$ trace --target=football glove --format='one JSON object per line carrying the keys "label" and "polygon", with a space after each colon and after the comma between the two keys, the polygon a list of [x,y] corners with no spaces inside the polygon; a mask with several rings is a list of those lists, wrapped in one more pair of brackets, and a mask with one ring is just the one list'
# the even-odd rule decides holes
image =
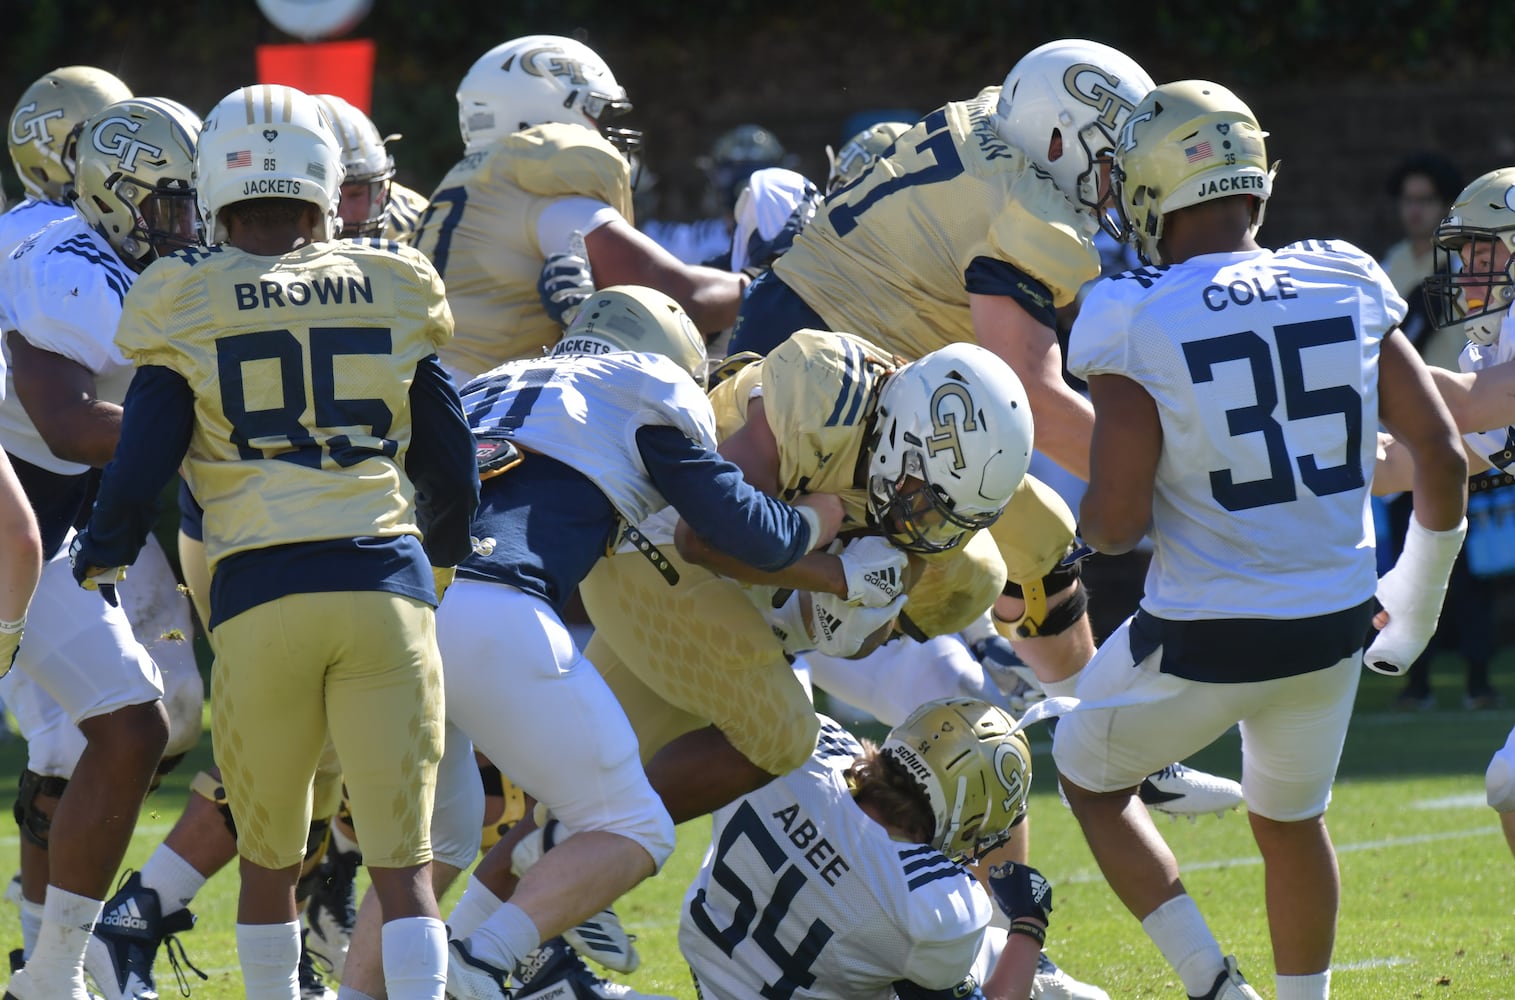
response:
{"label": "football glove", "polygon": [[1391,619],[1368,647],[1364,660],[1374,671],[1392,676],[1403,675],[1424,650],[1436,628],[1446,592],[1451,570],[1467,530],[1466,518],[1454,529],[1434,531],[1425,528],[1412,515],[1401,554],[1395,564],[1379,581],[1376,597]]}
{"label": "football glove", "polygon": [[908,564],[908,554],[894,546],[889,540],[877,535],[866,535],[850,540],[839,554],[844,570],[848,593],[846,599],[848,604],[872,608],[882,608],[890,605],[904,593]]}
{"label": "football glove", "polygon": [[4,676],[11,668],[17,655],[25,624],[25,614],[20,619],[13,621],[0,620],[0,677]]}
{"label": "football glove", "polygon": [[808,629],[815,651],[842,659],[855,655],[873,634],[896,618],[909,598],[902,593],[882,607],[853,606],[833,594],[813,593],[809,595],[810,607]]}
{"label": "football glove", "polygon": [[538,279],[537,287],[542,306],[553,320],[565,328],[571,324],[583,302],[596,290],[588,259],[583,256],[566,253],[556,253],[547,258]]}
{"label": "football glove", "polygon": [[103,568],[94,564],[87,551],[91,546],[87,529],[77,533],[70,545],[69,556],[72,574],[83,589],[97,590],[110,606],[119,607],[116,585],[126,577],[126,567],[120,566]]}
{"label": "football glove", "polygon": [[1010,862],[989,868],[988,888],[999,908],[1012,921],[1023,918],[1033,918],[1047,924],[1052,907],[1052,887],[1037,869],[1023,864]]}

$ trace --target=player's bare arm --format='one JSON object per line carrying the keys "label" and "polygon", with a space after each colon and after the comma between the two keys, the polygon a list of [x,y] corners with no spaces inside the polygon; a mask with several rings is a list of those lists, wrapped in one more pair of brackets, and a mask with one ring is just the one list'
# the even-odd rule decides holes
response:
{"label": "player's bare arm", "polygon": [[1431,374],[1402,333],[1396,331],[1382,341],[1380,357],[1380,420],[1409,453],[1414,463],[1413,484],[1416,520],[1432,531],[1450,530],[1462,521],[1466,503],[1467,463],[1456,423]]}
{"label": "player's bare arm", "polygon": [[970,294],[970,308],[976,340],[1010,365],[1025,386],[1036,422],[1036,447],[1068,471],[1087,481],[1089,477],[1089,445],[1094,413],[1089,403],[1063,380],[1063,358],[1054,330],[1037,321],[1011,297]]}
{"label": "player's bare arm", "polygon": [[1102,553],[1119,554],[1132,550],[1145,534],[1152,519],[1152,498],[1163,437],[1155,402],[1143,387],[1122,375],[1093,375],[1088,382],[1096,416],[1090,450],[1093,474],[1080,507],[1079,531],[1086,543]]}
{"label": "player's bare arm", "polygon": [[12,331],[7,335],[15,376],[16,391],[35,426],[53,454],[62,459],[101,468],[110,461],[120,434],[121,406],[97,398],[95,377],[87,368],[61,355],[34,347],[18,332]]}
{"label": "player's bare arm", "polygon": [[710,335],[734,325],[740,303],[743,278],[738,275],[706,267],[686,265],[623,219],[616,219],[587,233],[585,242],[597,288],[618,285],[641,285],[659,289],[680,303],[701,332]]}

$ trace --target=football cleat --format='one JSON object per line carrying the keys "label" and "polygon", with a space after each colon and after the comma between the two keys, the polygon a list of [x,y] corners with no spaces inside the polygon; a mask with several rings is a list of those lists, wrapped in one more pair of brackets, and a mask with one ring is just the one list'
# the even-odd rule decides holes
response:
{"label": "football cleat", "polygon": [[332,845],[320,863],[317,880],[306,911],[306,930],[302,937],[302,952],[308,952],[317,969],[336,981],[341,979],[355,924],[357,904],[356,879],[363,860],[360,851],[343,851]]}
{"label": "football cleat", "polygon": [[1139,786],[1139,798],[1149,809],[1176,817],[1185,816],[1190,818],[1207,813],[1219,815],[1242,804],[1243,796],[1241,785],[1235,781],[1174,763],[1148,776]]}
{"label": "football cleat", "polygon": [[1223,969],[1208,992],[1198,997],[1191,996],[1191,1000],[1261,1000],[1260,996],[1247,982],[1238,969],[1235,956],[1226,956]]}
{"label": "football cleat", "polygon": [[1057,966],[1043,950],[1039,957],[1038,969],[1033,980],[1030,1000],[1110,1000],[1109,995],[1099,987],[1077,981]]}
{"label": "football cleat", "polygon": [[453,939],[449,943],[446,994],[447,1000],[510,1000],[514,995],[507,985],[510,976],[507,971],[473,956],[465,942]]}
{"label": "football cleat", "polygon": [[188,993],[188,981],[184,971],[185,966],[203,979],[209,978],[189,961],[175,935],[191,930],[197,918],[187,909],[181,909],[164,917],[158,893],[142,886],[140,873],[133,872],[105,905],[86,946],[85,971],[106,1000],[158,1000],[153,968],[159,946],[165,944],[170,964],[183,992]]}
{"label": "football cleat", "polygon": [[311,955],[302,938],[302,947],[297,972],[301,1000],[337,1000],[337,993],[327,986],[321,974],[317,969]]}
{"label": "football cleat", "polygon": [[[627,933],[613,910],[607,907],[563,934],[568,944],[581,955],[612,971],[625,974],[633,972],[640,966],[640,956],[634,945],[635,936]],[[519,876],[535,864],[544,852],[553,846],[560,830],[559,821],[549,820],[546,825],[530,833],[512,849],[512,871]]]}
{"label": "football cleat", "polygon": [[510,994],[515,1000],[675,1000],[670,997],[641,993],[630,987],[601,978],[592,973],[572,947],[561,936],[547,941],[516,966],[514,991]]}

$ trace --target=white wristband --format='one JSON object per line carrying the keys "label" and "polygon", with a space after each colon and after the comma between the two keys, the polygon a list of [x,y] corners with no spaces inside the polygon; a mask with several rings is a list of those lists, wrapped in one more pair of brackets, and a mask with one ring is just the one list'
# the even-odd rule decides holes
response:
{"label": "white wristband", "polygon": [[794,508],[799,514],[809,530],[809,538],[805,549],[807,553],[815,551],[819,546],[822,534],[822,527],[819,513],[812,508],[801,505],[794,505]]}
{"label": "white wristband", "polygon": [[23,614],[20,618],[14,621],[10,621],[0,620],[0,634],[17,634],[23,631],[26,621],[26,616]]}

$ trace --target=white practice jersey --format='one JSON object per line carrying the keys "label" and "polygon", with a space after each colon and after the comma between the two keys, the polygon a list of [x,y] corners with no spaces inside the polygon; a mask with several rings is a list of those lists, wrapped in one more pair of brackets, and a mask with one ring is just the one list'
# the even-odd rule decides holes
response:
{"label": "white practice jersey", "polygon": [[756,997],[864,1000],[892,997],[892,984],[903,979],[933,990],[951,988],[968,975],[993,906],[968,871],[931,847],[897,842],[854,802],[843,775],[862,747],[835,722],[823,716],[816,752],[806,764],[715,813],[711,849],[685,900],[680,921],[679,943],[706,1000],[745,1000]]}
{"label": "white practice jersey", "polygon": [[1131,270],[1096,285],[1085,302],[1071,334],[1067,367],[1077,375],[1119,374],[1140,384],[1156,402],[1163,433],[1150,534],[1156,547],[1141,606],[1151,615],[1179,621],[1219,618],[1308,618],[1355,607],[1373,596],[1377,584],[1369,494],[1376,453],[1379,345],[1406,314],[1406,305],[1373,259],[1344,241],[1306,241],[1280,249],[1204,255],[1173,266]]}
{"label": "white practice jersey", "polygon": [[509,362],[472,380],[461,391],[463,407],[476,436],[506,438],[524,447],[559,460],[592,480],[625,518],[634,525],[668,504],[649,478],[636,442],[637,429],[649,425],[669,425],[714,451],[716,444],[714,416],[708,398],[683,368],[660,354],[613,352],[599,355],[573,355]]}
{"label": "white practice jersey", "polygon": [[71,206],[61,203],[34,199],[27,197],[0,215],[0,259],[7,257],[24,239],[46,227],[52,222],[75,214]]}
{"label": "white practice jersey", "polygon": [[[1483,345],[1467,342],[1459,358],[1459,367],[1464,372],[1477,372],[1515,359],[1515,320],[1507,313],[1502,322],[1499,336],[1493,344]],[[1494,468],[1506,472],[1515,460],[1515,425],[1465,434],[1464,439],[1472,452],[1486,458]]]}
{"label": "white practice jersey", "polygon": [[[123,401],[135,369],[113,344],[126,293],[136,277],[101,236],[76,215],[70,215],[25,238],[0,265],[0,329],[19,332],[34,347],[66,357],[95,374],[97,399],[119,404]],[[4,403],[0,403],[0,442],[9,454],[58,475],[77,475],[89,471],[87,466],[56,458],[42,439],[14,392],[12,369]]]}

